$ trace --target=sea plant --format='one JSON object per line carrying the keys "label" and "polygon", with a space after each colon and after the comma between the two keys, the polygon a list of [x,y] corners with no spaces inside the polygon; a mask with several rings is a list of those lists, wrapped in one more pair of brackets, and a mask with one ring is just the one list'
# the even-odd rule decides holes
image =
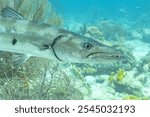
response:
{"label": "sea plant", "polygon": [[120,68],[117,72],[116,80],[120,82],[124,80],[122,79],[124,79],[126,74],[124,69],[122,69]]}
{"label": "sea plant", "polygon": [[141,97],[134,95],[126,95],[128,96],[124,96],[123,99],[124,100],[149,100],[150,98],[145,96],[141,96]]}
{"label": "sea plant", "polygon": [[113,72],[111,72],[110,76],[108,78],[108,83],[112,84],[114,82],[115,78],[115,73]]}
{"label": "sea plant", "polygon": [[80,27],[80,31],[82,35],[85,35],[87,32],[87,27],[85,23],[84,22],[83,26]]}
{"label": "sea plant", "polygon": [[125,77],[126,73],[124,69],[120,68],[115,74],[115,72],[111,72],[111,73],[108,78],[108,81],[109,83],[118,82],[120,83],[121,81],[122,83]]}
{"label": "sea plant", "polygon": [[34,21],[41,23],[46,23],[48,24],[60,26],[61,25],[63,21],[61,17],[57,14],[56,14],[55,10],[52,6],[48,0],[0,0],[0,10],[1,12],[2,8],[7,7],[5,6],[10,7],[14,9],[18,12],[23,16],[24,16],[24,18],[29,20]]}
{"label": "sea plant", "polygon": [[3,99],[13,99],[17,100],[27,99],[67,99],[83,99],[85,93],[78,89],[86,89],[81,80],[80,81],[80,86],[77,82],[79,81],[76,79],[72,78],[72,77],[67,75],[64,71],[61,70],[59,64],[50,65],[50,62],[48,67],[47,63],[45,67],[43,70],[43,75],[40,76],[34,79],[30,79],[30,78],[26,76],[26,73],[20,73],[20,77],[16,76],[15,76],[11,79],[7,79],[7,82],[1,86],[0,87],[1,91],[0,92],[0,98]]}

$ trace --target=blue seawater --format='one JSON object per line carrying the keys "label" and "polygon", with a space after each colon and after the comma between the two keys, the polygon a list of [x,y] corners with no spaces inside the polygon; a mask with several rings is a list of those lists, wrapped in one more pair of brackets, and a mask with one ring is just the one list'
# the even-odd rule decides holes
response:
{"label": "blue seawater", "polygon": [[67,17],[71,17],[76,19],[78,22],[78,20],[82,20],[82,22],[93,22],[97,20],[98,19],[111,19],[116,20],[127,19],[130,21],[134,21],[142,16],[147,13],[150,13],[149,8],[150,1],[148,0],[50,0],[50,1],[53,5],[58,13],[62,15],[65,20]]}

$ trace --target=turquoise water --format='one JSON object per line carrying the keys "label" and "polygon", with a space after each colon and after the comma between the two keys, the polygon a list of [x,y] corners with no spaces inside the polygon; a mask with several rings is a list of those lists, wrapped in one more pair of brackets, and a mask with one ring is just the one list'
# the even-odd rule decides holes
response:
{"label": "turquoise water", "polygon": [[62,15],[63,18],[69,17],[76,18],[76,20],[80,20],[89,22],[93,22],[99,19],[107,19],[122,20],[135,21],[146,13],[150,13],[149,8],[150,1],[148,0],[109,0],[70,0],[50,0],[58,13]]}

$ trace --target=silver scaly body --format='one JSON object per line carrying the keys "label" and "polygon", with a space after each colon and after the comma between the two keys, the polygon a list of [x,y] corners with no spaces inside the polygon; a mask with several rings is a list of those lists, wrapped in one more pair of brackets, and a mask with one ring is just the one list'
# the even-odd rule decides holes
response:
{"label": "silver scaly body", "polygon": [[7,51],[16,53],[18,53],[13,56],[13,61],[14,65],[19,65],[27,60],[30,56],[34,56],[52,59],[53,60],[57,60],[66,62],[83,63],[97,63],[105,61],[119,60],[123,55],[123,53],[113,48],[103,44],[95,40],[69,31],[45,24],[41,24],[31,21],[26,20],[18,13],[12,9],[10,8],[5,8],[2,10],[2,14],[0,17],[0,50],[3,51]]}
{"label": "silver scaly body", "polygon": [[[5,51],[20,53],[32,56],[37,56],[46,58],[50,58],[54,59],[55,58],[52,51],[48,50],[43,51],[45,52],[40,51],[40,50],[39,46],[45,43],[45,44],[50,43],[48,44],[52,44],[54,38],[57,38],[54,36],[57,36],[58,32],[56,28],[50,26],[45,24],[40,24],[38,25],[29,21],[25,20],[17,20],[10,18],[6,18],[0,17],[0,50]],[[13,44],[13,40],[16,40],[17,42]],[[50,37],[50,41],[49,39]]]}

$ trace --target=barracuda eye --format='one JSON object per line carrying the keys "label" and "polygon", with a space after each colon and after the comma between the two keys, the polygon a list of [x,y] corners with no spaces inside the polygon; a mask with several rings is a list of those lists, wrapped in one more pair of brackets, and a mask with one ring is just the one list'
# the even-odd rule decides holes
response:
{"label": "barracuda eye", "polygon": [[90,43],[84,43],[84,46],[83,47],[88,50],[92,48],[92,44]]}

